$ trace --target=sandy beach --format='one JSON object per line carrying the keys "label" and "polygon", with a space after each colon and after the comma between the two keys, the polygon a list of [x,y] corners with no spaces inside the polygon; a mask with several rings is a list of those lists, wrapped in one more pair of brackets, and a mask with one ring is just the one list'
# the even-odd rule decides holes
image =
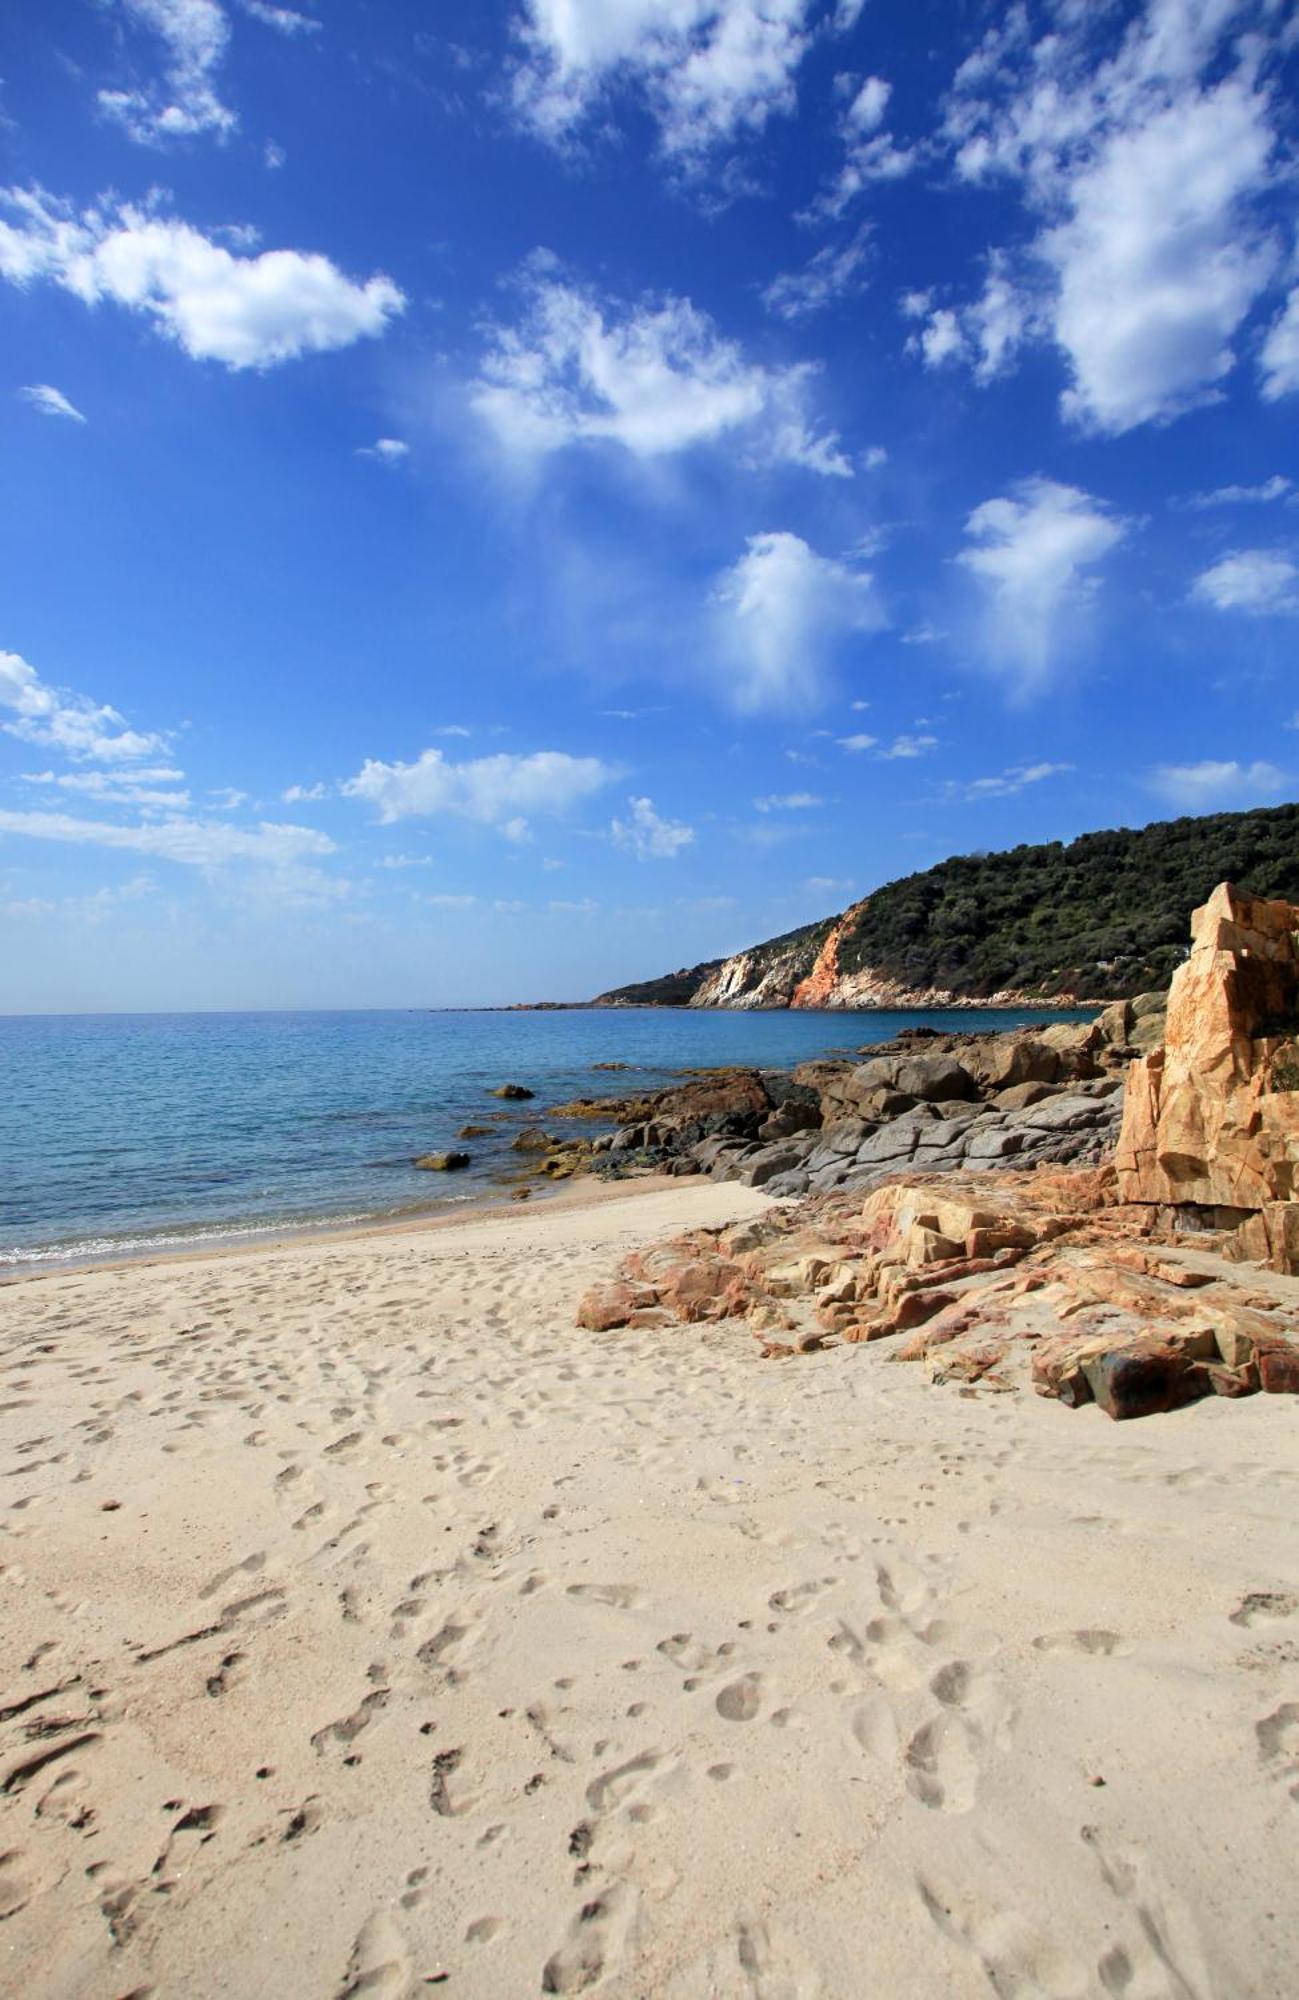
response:
{"label": "sandy beach", "polygon": [[762,1210],[766,1197],[731,1185],[678,1184],[641,1195],[187,1260],[47,1275],[0,1287],[0,1988],[39,2000],[282,2000],[447,1993],[489,2000],[540,1993],[846,2000],[1109,1995],[1131,2000],[1289,2000],[1299,1959],[1299,1403],[1287,1396],[1216,1400],[1131,1425],[1026,1396],[933,1387],[874,1344],[762,1365],[743,1325],[586,1334],[573,1326],[578,1296],[634,1245]]}

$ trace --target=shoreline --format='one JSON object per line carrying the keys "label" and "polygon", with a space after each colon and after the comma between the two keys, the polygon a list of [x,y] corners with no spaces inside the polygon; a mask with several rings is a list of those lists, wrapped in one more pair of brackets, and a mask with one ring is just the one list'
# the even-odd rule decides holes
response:
{"label": "shoreline", "polygon": [[311,1244],[419,1234],[489,1221],[525,1222],[530,1215],[597,1208],[622,1198],[708,1184],[705,1176],[647,1174],[620,1180],[584,1178],[578,1186],[548,1186],[544,1181],[534,1184],[531,1199],[472,1197],[460,1204],[401,1217],[379,1216],[362,1220],[271,1227],[195,1247],[155,1248],[45,1261],[0,1269],[0,1289],[40,1280],[105,1271],[133,1270],[259,1254]]}

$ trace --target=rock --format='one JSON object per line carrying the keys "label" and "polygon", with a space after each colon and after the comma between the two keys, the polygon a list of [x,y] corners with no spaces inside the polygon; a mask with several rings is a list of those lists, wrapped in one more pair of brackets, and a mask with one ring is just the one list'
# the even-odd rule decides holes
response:
{"label": "rock", "polygon": [[993,1093],[991,1101],[998,1109],[1019,1110],[1035,1105],[1052,1094],[1050,1086],[1041,1082],[1026,1082],[1008,1086]]}
{"label": "rock", "polygon": [[737,1177],[742,1185],[754,1187],[764,1186],[775,1176],[795,1169],[802,1165],[806,1155],[806,1148],[788,1144],[774,1144],[760,1149],[746,1158],[739,1170]]}
{"label": "rock", "polygon": [[1151,1340],[1111,1350],[1086,1362],[1084,1370],[1094,1400],[1113,1420],[1126,1420],[1181,1407],[1209,1392],[1210,1384],[1204,1369],[1168,1343]]}
{"label": "rock", "polygon": [[461,1139],[470,1139],[493,1135],[493,1127],[470,1123],[460,1128],[456,1136]]}
{"label": "rock", "polygon": [[779,1105],[758,1127],[758,1138],[769,1141],[787,1138],[799,1133],[818,1129],[822,1122],[819,1106],[809,1105],[796,1101],[788,1101]]}
{"label": "rock", "polygon": [[860,1146],[855,1157],[859,1164],[890,1163],[909,1159],[919,1141],[922,1121],[908,1116],[893,1120],[872,1133]]}
{"label": "rock", "polygon": [[1007,1130],[995,1127],[976,1131],[969,1141],[965,1157],[970,1164],[979,1161],[993,1162],[1011,1157],[1020,1152],[1025,1144],[1025,1135],[1020,1130]]}
{"label": "rock", "polygon": [[413,1164],[419,1170],[445,1172],[461,1170],[469,1166],[471,1162],[471,1156],[465,1152],[452,1150],[444,1153],[423,1155],[414,1159]]}
{"label": "rock", "polygon": [[1060,1074],[1063,1066],[1060,1052],[1041,1037],[993,1036],[985,1043],[974,1045],[966,1057],[966,1064],[984,1090],[993,1092],[1024,1082],[1053,1083]]}
{"label": "rock", "polygon": [[891,1080],[892,1088],[916,1100],[931,1101],[940,1099],[957,1100],[969,1099],[977,1095],[977,1087],[968,1070],[952,1056],[936,1054],[911,1058],[898,1064]]}
{"label": "rock", "polygon": [[522,1101],[532,1099],[536,1094],[530,1089],[515,1083],[507,1083],[493,1089],[490,1094],[497,1098],[512,1101]]}
{"label": "rock", "polygon": [[[1224,883],[1192,917],[1193,951],[1175,975],[1169,992],[1164,1046],[1134,1063],[1129,1074],[1116,1162],[1121,1198],[1133,1202],[1256,1211],[1299,1200],[1299,906],[1253,898]],[[1299,1244],[1292,1250],[1283,1233],[1274,1253],[1279,1268],[1299,1272]]]}
{"label": "rock", "polygon": [[577,1313],[577,1325],[587,1330],[602,1332],[626,1326],[635,1312],[641,1307],[654,1302],[654,1295],[646,1288],[616,1280],[591,1286],[580,1302]]}
{"label": "rock", "polygon": [[1076,1130],[1099,1123],[1109,1115],[1106,1108],[1089,1097],[1070,1093],[1050,1097],[1043,1101],[1008,1114],[1016,1129],[1057,1133]]}
{"label": "rock", "polygon": [[1299,1394],[1299,1348],[1280,1338],[1270,1339],[1257,1340],[1255,1351],[1261,1388],[1266,1394]]}
{"label": "rock", "polygon": [[518,1152],[549,1152],[563,1142],[546,1133],[541,1127],[525,1127],[517,1133],[511,1142],[511,1149]]}

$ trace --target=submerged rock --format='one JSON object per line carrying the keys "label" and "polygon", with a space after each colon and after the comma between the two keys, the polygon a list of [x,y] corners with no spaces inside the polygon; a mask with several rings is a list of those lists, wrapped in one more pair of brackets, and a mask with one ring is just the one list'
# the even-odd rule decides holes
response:
{"label": "submerged rock", "polygon": [[419,1170],[444,1172],[461,1170],[471,1165],[471,1156],[466,1152],[453,1150],[442,1153],[432,1153],[414,1158],[413,1165]]}
{"label": "submerged rock", "polygon": [[490,1094],[497,1098],[512,1101],[522,1101],[532,1099],[536,1094],[530,1089],[516,1083],[506,1083],[493,1089]]}

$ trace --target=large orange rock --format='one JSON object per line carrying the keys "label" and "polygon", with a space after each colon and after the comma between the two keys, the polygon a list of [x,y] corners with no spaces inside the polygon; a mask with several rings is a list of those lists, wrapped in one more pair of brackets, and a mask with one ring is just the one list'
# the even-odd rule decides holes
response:
{"label": "large orange rock", "polygon": [[1239,1211],[1267,1211],[1267,1246],[1281,1269],[1298,1269],[1299,1230],[1277,1211],[1299,1199],[1299,908],[1286,902],[1255,899],[1223,883],[1192,919],[1193,950],[1171,984],[1164,1045],[1130,1067],[1116,1161],[1120,1201],[1196,1206]]}

